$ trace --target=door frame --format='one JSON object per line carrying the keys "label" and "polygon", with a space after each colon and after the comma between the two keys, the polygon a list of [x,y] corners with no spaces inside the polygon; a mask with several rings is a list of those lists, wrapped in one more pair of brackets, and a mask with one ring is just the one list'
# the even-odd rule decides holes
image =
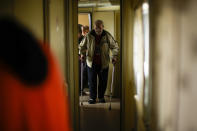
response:
{"label": "door frame", "polygon": [[[80,123],[80,116],[79,97],[79,84],[78,71],[79,73],[78,64],[78,41],[77,37],[78,31],[77,33],[78,25],[78,0],[67,0],[64,5],[65,7],[65,31],[66,37],[65,35],[66,57],[66,74],[67,78],[66,78],[68,85],[68,92],[70,100],[70,109],[71,113],[72,125],[74,131],[79,131]],[[124,88],[122,88],[122,79],[120,79],[121,94],[120,97],[121,101],[120,102],[120,130],[124,131],[124,126],[123,122],[124,118],[125,117],[121,115],[124,113],[123,106],[124,108]],[[121,0],[120,1],[120,78],[122,78],[122,4]]]}

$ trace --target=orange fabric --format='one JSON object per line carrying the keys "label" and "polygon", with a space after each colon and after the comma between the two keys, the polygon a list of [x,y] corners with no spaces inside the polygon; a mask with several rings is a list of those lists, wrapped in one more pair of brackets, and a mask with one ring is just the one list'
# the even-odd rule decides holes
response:
{"label": "orange fabric", "polygon": [[65,89],[63,87],[63,81],[55,61],[50,52],[47,48],[42,48],[47,57],[48,61],[48,74],[46,80],[40,85],[36,85],[36,87],[31,87],[28,85],[26,85],[22,82],[12,73],[2,65],[0,65],[0,131],[4,130],[8,131],[15,130],[44,131],[44,130],[51,131],[69,131],[71,130],[70,126],[68,99],[65,95],[66,95]]}

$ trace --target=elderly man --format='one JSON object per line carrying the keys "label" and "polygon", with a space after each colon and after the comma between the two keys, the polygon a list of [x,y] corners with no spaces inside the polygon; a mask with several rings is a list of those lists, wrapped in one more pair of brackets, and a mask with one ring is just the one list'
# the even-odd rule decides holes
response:
{"label": "elderly man", "polygon": [[88,33],[84,39],[82,41],[79,46],[79,51],[81,55],[81,59],[85,61],[85,56],[86,58],[88,74],[88,82],[90,90],[90,95],[89,104],[94,104],[96,103],[97,93],[97,74],[99,79],[98,90],[98,94],[99,102],[101,103],[105,103],[105,101],[104,96],[107,85],[108,73],[110,59],[109,52],[111,49],[112,53],[112,62],[114,65],[117,61],[117,57],[119,48],[117,43],[114,39],[110,33],[105,30],[104,29],[104,24],[102,20],[96,20],[94,24],[94,29]]}

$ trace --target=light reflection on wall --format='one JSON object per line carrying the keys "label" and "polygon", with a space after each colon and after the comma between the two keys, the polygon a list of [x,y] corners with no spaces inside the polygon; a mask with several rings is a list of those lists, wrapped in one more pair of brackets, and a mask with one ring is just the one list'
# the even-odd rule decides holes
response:
{"label": "light reflection on wall", "polygon": [[144,100],[143,106],[144,110],[144,115],[143,117],[146,128],[149,128],[151,116],[151,91],[152,93],[151,87],[151,83],[150,64],[150,39],[149,18],[149,5],[146,1],[142,6],[143,20],[143,29],[144,47]]}
{"label": "light reflection on wall", "polygon": [[144,2],[142,6],[143,20],[143,32],[144,36],[143,34],[144,40],[144,73],[145,81],[145,85],[144,96],[145,94],[144,100],[144,104],[147,105],[148,105],[149,99],[149,88],[150,90],[149,81],[150,83],[149,76],[149,72],[150,66],[149,68],[150,62],[150,57],[149,59],[150,53],[150,49],[149,44],[150,46],[149,39],[149,5],[146,1],[145,4]]}
{"label": "light reflection on wall", "polygon": [[[136,91],[136,95],[135,96],[137,103],[138,113],[139,111],[138,115],[141,116],[143,115],[143,119],[146,125],[148,125],[151,104],[150,106],[150,95],[151,91],[150,80],[150,52],[149,33],[149,5],[146,1],[145,3],[143,3],[141,7],[139,7],[135,10],[134,23],[134,39],[133,43],[134,43],[133,47],[133,51],[134,69],[134,75]],[[141,119],[142,121],[142,118],[140,118]]]}
{"label": "light reflection on wall", "polygon": [[134,49],[133,53],[134,65],[134,74],[136,90],[136,94],[135,98],[139,100],[140,100],[142,95],[143,95],[144,76],[143,70],[144,56],[144,52],[143,35],[143,31],[142,14],[142,8],[137,8],[139,9],[135,10],[134,23],[134,42],[133,49]]}

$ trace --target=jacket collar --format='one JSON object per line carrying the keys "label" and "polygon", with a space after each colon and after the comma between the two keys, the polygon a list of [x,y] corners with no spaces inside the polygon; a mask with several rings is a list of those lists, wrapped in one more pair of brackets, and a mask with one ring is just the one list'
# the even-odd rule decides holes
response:
{"label": "jacket collar", "polygon": [[[97,35],[94,29],[92,30],[91,30],[90,34],[94,36],[95,37]],[[106,35],[106,31],[104,29],[101,35],[101,37],[102,37]]]}

